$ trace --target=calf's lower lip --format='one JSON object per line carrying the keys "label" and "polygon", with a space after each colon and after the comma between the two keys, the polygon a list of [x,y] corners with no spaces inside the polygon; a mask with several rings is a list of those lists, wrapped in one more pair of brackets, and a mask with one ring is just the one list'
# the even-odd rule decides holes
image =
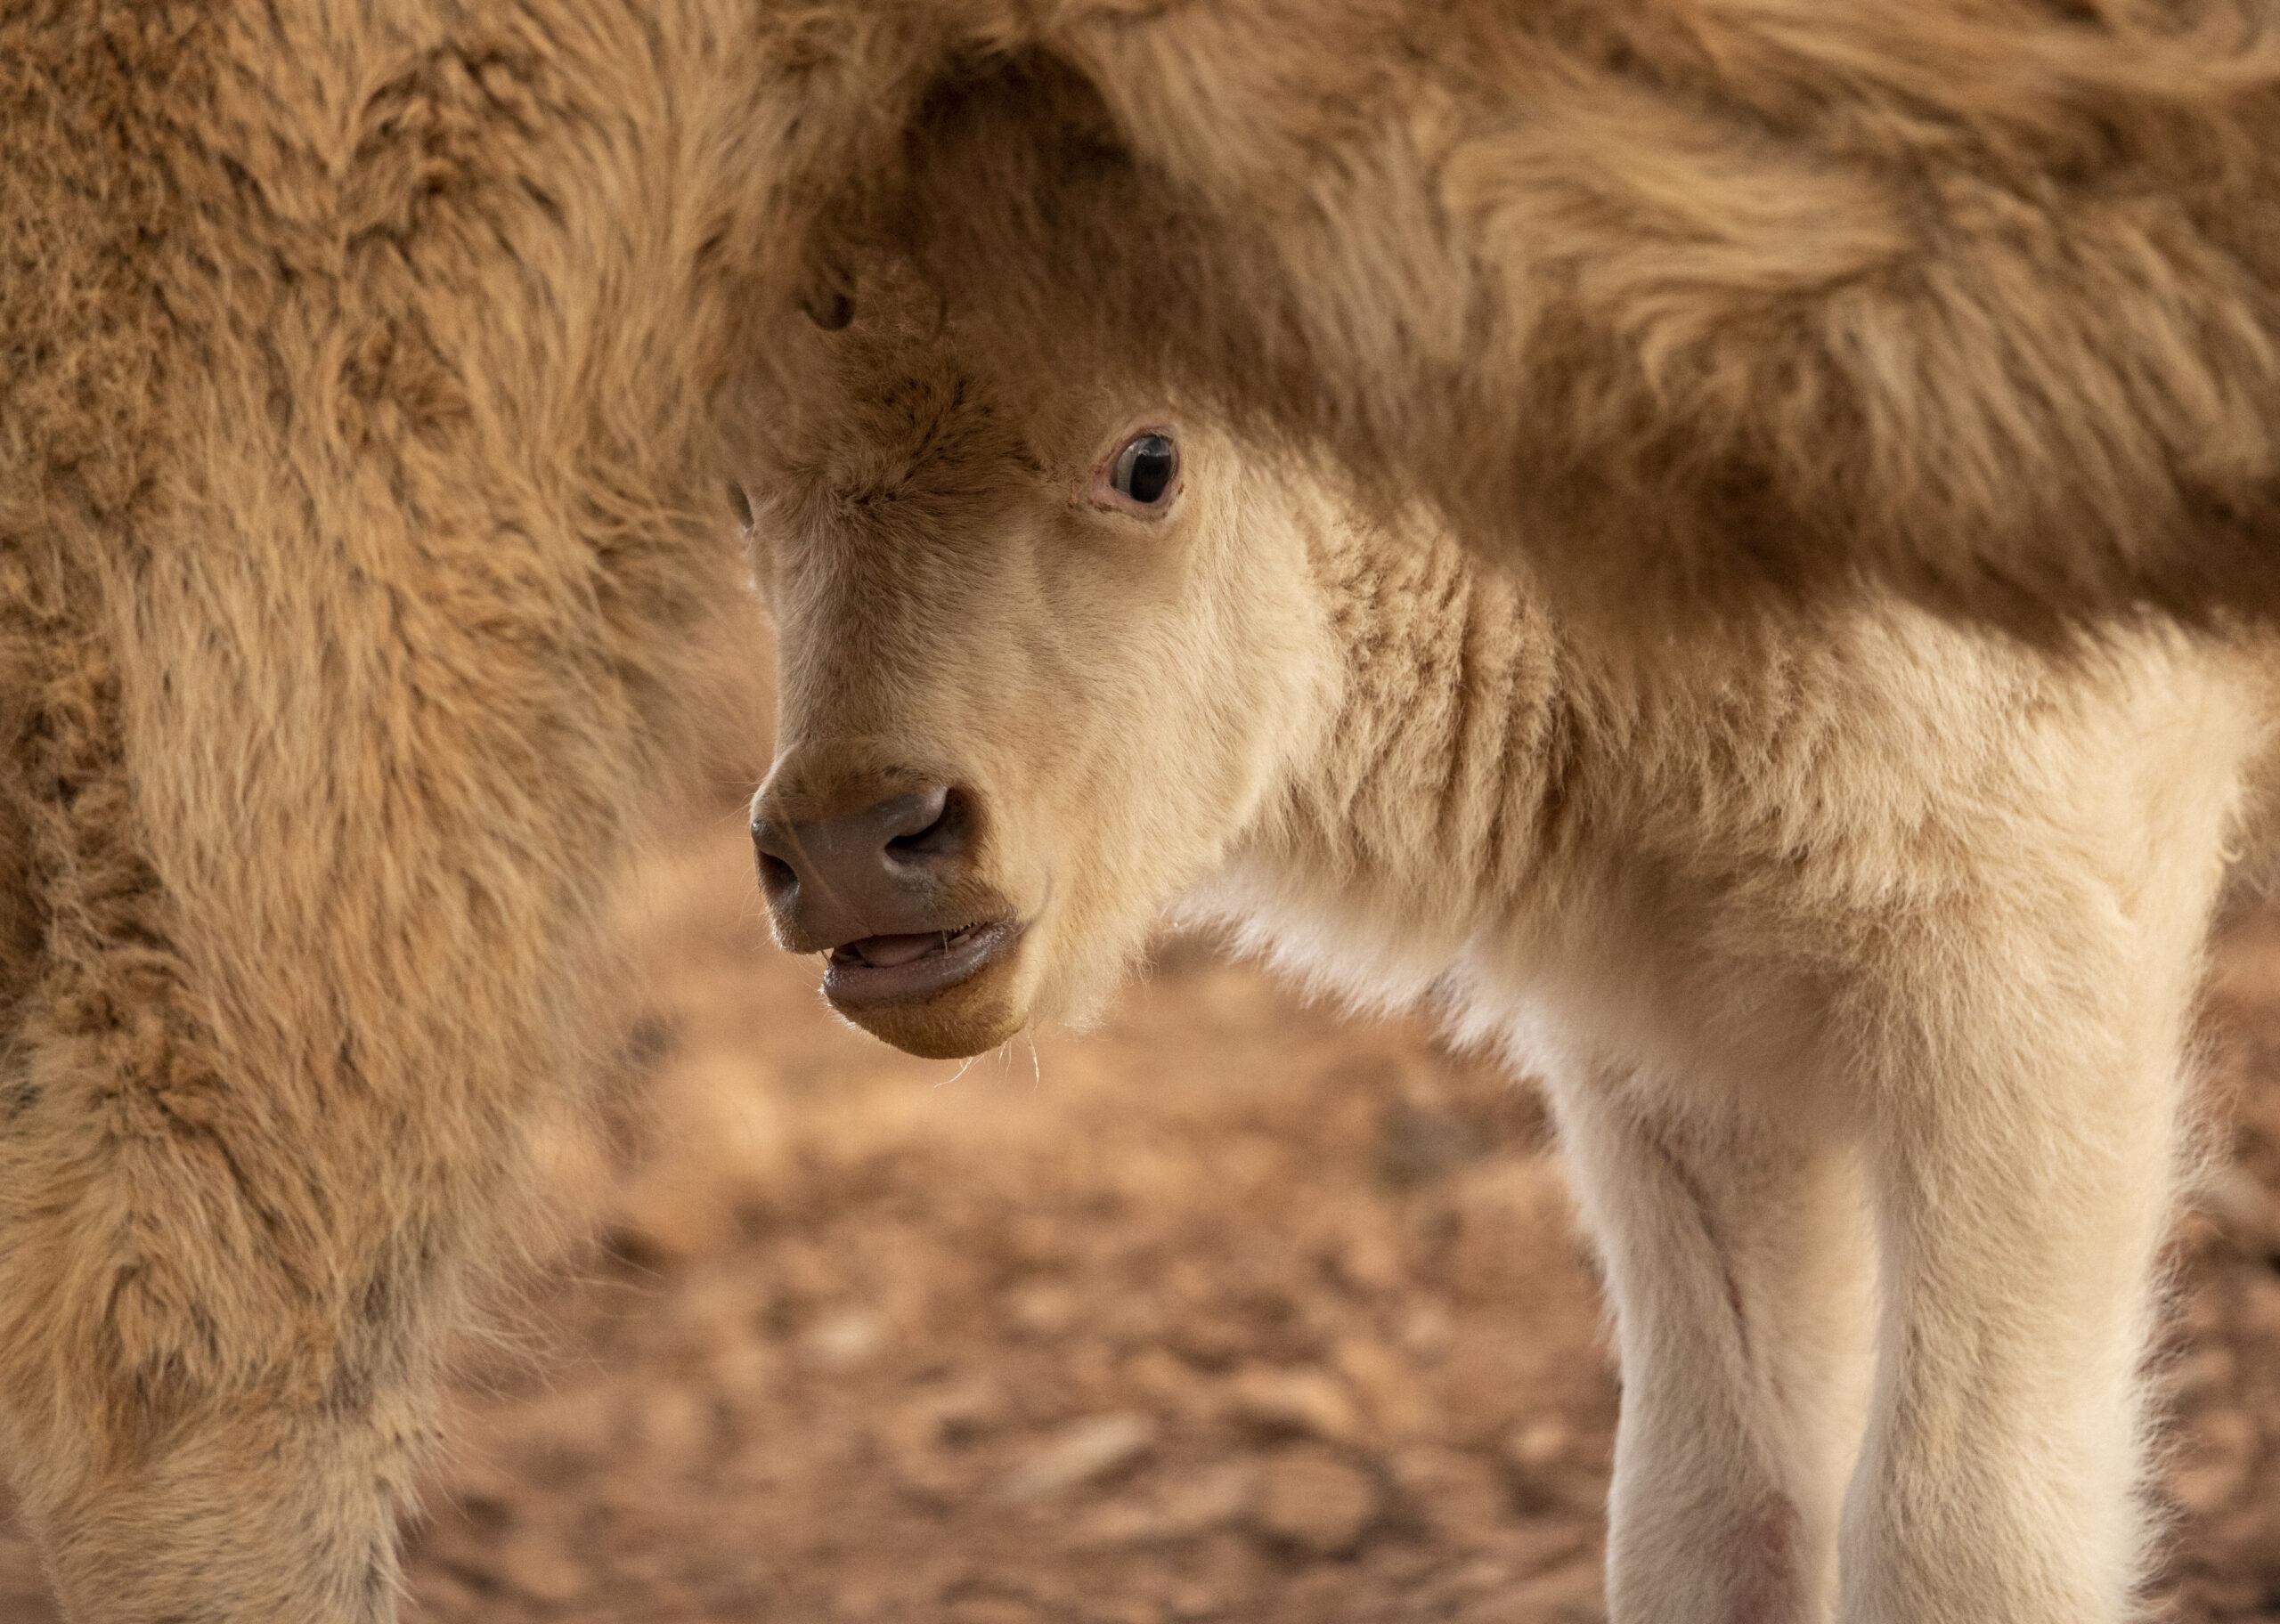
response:
{"label": "calf's lower lip", "polygon": [[966,980],[1012,949],[1021,932],[1020,922],[1006,920],[974,923],[955,930],[873,937],[847,944],[828,954],[823,988],[830,1002],[843,1009],[872,1009],[915,1002],[940,994]]}

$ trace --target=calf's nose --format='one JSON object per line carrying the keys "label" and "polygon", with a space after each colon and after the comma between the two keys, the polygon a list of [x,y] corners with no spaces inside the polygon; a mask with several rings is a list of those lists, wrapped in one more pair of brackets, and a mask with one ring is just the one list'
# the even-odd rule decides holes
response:
{"label": "calf's nose", "polygon": [[971,821],[964,813],[962,799],[946,785],[931,785],[880,799],[854,810],[789,820],[764,797],[751,823],[762,891],[778,926],[809,950],[822,950],[871,935],[932,927],[932,922],[913,926],[914,911],[923,906],[924,882],[967,855]]}

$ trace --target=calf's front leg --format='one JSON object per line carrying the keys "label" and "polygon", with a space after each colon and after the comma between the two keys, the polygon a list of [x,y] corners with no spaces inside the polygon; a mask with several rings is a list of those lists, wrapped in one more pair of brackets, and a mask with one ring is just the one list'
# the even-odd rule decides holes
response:
{"label": "calf's front leg", "polygon": [[2141,1363],[2152,1316],[2155,1258],[2171,1210],[2180,1102],[2179,1057],[2190,954],[2169,963],[2116,964],[2096,995],[2104,1004],[2028,1019],[1962,987],[1920,1007],[1941,1010],[1941,1021],[1889,1022],[1910,1044],[1874,1082],[1870,1159],[1885,1291],[1872,1422],[1844,1518],[1844,1624],[2108,1624],[2128,1616],[2143,1546]]}
{"label": "calf's front leg", "polygon": [[1609,1512],[1608,1600],[1611,1624],[1810,1624],[1827,1618],[1835,1599],[1837,1519],[1859,1434],[1869,1362],[1869,1254],[1856,1161],[1836,1125],[1803,1111],[1782,1118],[1675,1119],[1642,1097],[1634,1079],[1602,1072],[1554,1083],[1555,1109],[1612,1295],[1624,1387]]}

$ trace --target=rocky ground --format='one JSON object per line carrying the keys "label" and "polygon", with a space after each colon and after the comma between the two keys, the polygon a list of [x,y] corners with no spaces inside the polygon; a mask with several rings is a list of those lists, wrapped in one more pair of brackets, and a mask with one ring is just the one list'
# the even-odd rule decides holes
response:
{"label": "rocky ground", "polygon": [[[409,1619],[430,1624],[1576,1624],[1598,1620],[1602,1496],[1616,1401],[1592,1283],[1539,1109],[1525,1088],[1439,1049],[1421,1025],[1354,1021],[1297,1005],[1255,972],[1177,947],[1104,1030],[1085,1040],[1049,1035],[965,1067],[907,1060],[840,1027],[818,1005],[812,969],[766,948],[737,820],[725,813],[651,861],[629,921],[645,970],[628,1000],[610,1142],[565,1144],[560,1178],[586,1202],[593,1239],[530,1304],[519,1351],[473,1360],[455,1399],[456,1458],[438,1475],[411,1547]],[[2280,918],[2252,916],[2229,934],[2210,997],[2227,1154],[2179,1242],[2179,1312],[2168,1374],[2178,1440],[2167,1485],[2180,1518],[2160,1606],[2175,1624],[2280,1618]],[[53,1624],[22,1542],[0,1532],[0,1620]]]}

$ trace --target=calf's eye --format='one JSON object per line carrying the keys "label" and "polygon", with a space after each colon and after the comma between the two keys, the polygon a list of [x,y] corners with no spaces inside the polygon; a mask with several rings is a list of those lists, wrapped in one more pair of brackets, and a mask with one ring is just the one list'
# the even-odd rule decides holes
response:
{"label": "calf's eye", "polygon": [[1113,492],[1133,507],[1147,510],[1160,509],[1168,502],[1175,488],[1179,464],[1177,443],[1166,433],[1152,431],[1134,436],[1120,448],[1107,467],[1107,483]]}

